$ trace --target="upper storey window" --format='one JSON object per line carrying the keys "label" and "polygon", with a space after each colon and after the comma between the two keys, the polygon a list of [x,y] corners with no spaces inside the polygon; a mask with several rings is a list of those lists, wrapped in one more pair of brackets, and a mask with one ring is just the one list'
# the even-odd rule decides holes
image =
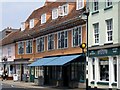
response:
{"label": "upper storey window", "polygon": [[98,11],[99,7],[98,0],[93,0],[93,11]]}
{"label": "upper storey window", "polygon": [[76,3],[77,4],[76,7],[77,5],[76,9],[78,10],[83,8],[84,6],[84,0],[77,0]]}
{"label": "upper storey window", "polygon": [[54,19],[58,18],[58,9],[56,8],[52,10],[52,19]]}
{"label": "upper storey window", "polygon": [[66,5],[59,6],[59,16],[63,16],[68,15],[69,9],[69,5],[68,4],[64,4]]}
{"label": "upper storey window", "polygon": [[41,15],[41,24],[45,23],[46,21],[46,13],[45,13]]}
{"label": "upper storey window", "polygon": [[18,54],[23,54],[24,52],[24,42],[19,42],[18,45]]}
{"label": "upper storey window", "polygon": [[27,40],[26,43],[26,54],[31,54],[32,52],[32,40]]}
{"label": "upper storey window", "polygon": [[106,0],[106,7],[112,6],[112,0]]}
{"label": "upper storey window", "polygon": [[34,27],[34,19],[31,19],[29,23],[31,29],[32,28]]}
{"label": "upper storey window", "polygon": [[21,31],[25,30],[25,23],[23,21],[21,24]]}

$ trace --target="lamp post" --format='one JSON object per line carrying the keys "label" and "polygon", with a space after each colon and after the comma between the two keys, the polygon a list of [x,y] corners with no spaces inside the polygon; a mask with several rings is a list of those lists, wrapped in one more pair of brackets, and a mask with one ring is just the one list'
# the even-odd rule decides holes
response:
{"label": "lamp post", "polygon": [[[88,55],[89,57],[88,48],[88,22],[89,12],[89,8],[87,6],[85,12],[84,11],[81,17],[81,20],[83,17],[83,15],[87,17],[82,20],[84,20],[86,21],[86,28],[87,26],[86,31],[86,43],[82,43],[80,46],[80,49],[81,47],[84,54],[84,50],[86,46],[86,67],[87,67],[88,63]],[[87,77],[88,72],[87,68],[86,69],[86,90],[88,90],[88,86],[89,88],[88,83],[88,75]]]}

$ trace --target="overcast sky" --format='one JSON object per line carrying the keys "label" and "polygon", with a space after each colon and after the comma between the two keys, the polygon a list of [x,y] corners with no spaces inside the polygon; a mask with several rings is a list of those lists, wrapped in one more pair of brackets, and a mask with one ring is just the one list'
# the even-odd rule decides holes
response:
{"label": "overcast sky", "polygon": [[[6,1],[4,2],[0,2],[0,26],[1,24],[0,29],[0,31],[6,28],[6,27],[19,28],[20,28],[21,24],[21,22],[24,22],[34,10],[44,5],[44,1],[46,0],[38,0],[34,2],[33,1],[33,0],[31,0],[33,2],[28,1],[26,2],[22,0],[20,2],[16,2],[14,1],[10,2]],[[39,1],[41,2],[38,2]]]}

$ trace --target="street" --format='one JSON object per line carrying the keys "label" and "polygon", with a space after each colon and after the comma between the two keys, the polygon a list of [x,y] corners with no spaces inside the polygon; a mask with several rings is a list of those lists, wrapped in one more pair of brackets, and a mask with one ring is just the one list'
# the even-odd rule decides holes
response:
{"label": "street", "polygon": [[51,87],[47,88],[32,88],[24,87],[17,85],[12,84],[8,84],[0,82],[0,90],[85,90],[83,89],[74,89],[60,88],[53,88],[55,87],[49,88]]}

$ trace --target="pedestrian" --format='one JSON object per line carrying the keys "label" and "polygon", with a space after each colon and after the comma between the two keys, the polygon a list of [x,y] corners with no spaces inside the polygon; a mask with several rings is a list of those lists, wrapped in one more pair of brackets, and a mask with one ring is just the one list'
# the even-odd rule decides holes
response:
{"label": "pedestrian", "polygon": [[7,70],[5,70],[5,79],[6,81],[8,77]]}

